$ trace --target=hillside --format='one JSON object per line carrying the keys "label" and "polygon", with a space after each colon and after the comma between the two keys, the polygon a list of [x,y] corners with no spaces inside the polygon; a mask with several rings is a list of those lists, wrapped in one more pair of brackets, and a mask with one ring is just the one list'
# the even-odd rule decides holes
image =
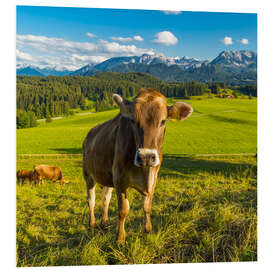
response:
{"label": "hillside", "polygon": [[[62,167],[65,178],[69,183],[64,186],[45,180],[42,186],[34,188],[31,184],[17,185],[17,246],[17,266],[48,266],[81,265],[183,263],[206,262],[257,261],[257,158],[247,153],[256,153],[257,141],[257,116],[256,99],[217,99],[189,100],[195,111],[188,120],[181,122],[167,121],[165,140],[162,147],[163,159],[155,191],[151,216],[154,231],[150,235],[143,234],[143,211],[141,194],[132,188],[128,189],[127,196],[130,203],[130,209],[126,224],[126,246],[118,246],[115,242],[118,219],[116,192],[113,192],[109,210],[109,225],[106,231],[100,227],[100,217],[102,213],[102,190],[98,184],[96,188],[96,198],[95,213],[97,220],[97,226],[94,231],[89,229],[89,212],[86,202],[85,184],[82,173],[82,143],[88,131],[93,127],[111,118],[119,113],[119,109],[112,111],[73,116],[48,123],[41,123],[39,127],[17,130],[17,169],[32,169],[34,164],[45,164]],[[227,154],[220,157],[216,154]]]}

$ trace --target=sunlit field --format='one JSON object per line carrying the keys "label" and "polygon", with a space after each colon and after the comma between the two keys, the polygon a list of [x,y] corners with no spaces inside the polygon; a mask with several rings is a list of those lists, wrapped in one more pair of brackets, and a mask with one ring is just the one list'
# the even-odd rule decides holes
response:
{"label": "sunlit field", "polygon": [[17,266],[41,266],[86,265],[207,262],[246,261],[257,261],[257,159],[255,155],[257,150],[257,100],[239,99],[210,99],[208,100],[187,100],[194,108],[194,114],[184,122],[168,121],[163,149],[164,158],[154,196],[152,211],[153,232],[149,234],[143,233],[142,219],[143,213],[141,194],[132,189],[128,190],[128,199],[130,203],[130,210],[126,223],[126,244],[120,247],[115,243],[118,217],[116,195],[113,193],[109,211],[109,225],[106,231],[101,228],[100,221],[102,207],[100,186],[96,190],[96,207],[97,229],[91,230],[88,225],[89,219],[85,185],[82,175],[82,163],[80,155],[83,140],[90,128],[115,116],[118,110],[74,116],[47,123],[43,122],[35,128],[17,130],[17,169],[32,169],[34,164],[46,164],[62,167],[65,178],[70,182],[63,186],[46,180],[41,187],[35,187],[28,183],[22,186],[17,184]]}

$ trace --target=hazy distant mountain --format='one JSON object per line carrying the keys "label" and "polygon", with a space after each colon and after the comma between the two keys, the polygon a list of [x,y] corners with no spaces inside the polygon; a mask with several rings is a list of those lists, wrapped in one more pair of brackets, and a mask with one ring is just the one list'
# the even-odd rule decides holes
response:
{"label": "hazy distant mountain", "polygon": [[41,77],[50,76],[63,76],[68,75],[72,72],[68,70],[59,70],[55,68],[41,68],[29,65],[23,65],[21,66],[17,66],[16,71],[17,75],[32,76],[43,76]]}
{"label": "hazy distant mountain", "polygon": [[[91,71],[92,73],[90,74],[89,72],[88,76],[91,75],[95,74],[94,70],[95,70],[94,66],[96,65],[93,64],[89,64],[75,71],[69,73],[71,74],[69,75],[78,76],[76,75],[80,76],[82,74],[86,74],[86,73]],[[96,73],[100,71],[98,69]]]}
{"label": "hazy distant mountain", "polygon": [[32,76],[43,76],[41,77],[46,76],[37,70],[37,69],[30,66],[25,66],[27,67],[21,67],[16,69],[16,71],[17,75]]}
{"label": "hazy distant mountain", "polygon": [[66,69],[60,70],[56,68],[41,68],[43,69],[38,68],[39,71],[46,76],[65,76],[70,74],[71,72],[71,71]]}

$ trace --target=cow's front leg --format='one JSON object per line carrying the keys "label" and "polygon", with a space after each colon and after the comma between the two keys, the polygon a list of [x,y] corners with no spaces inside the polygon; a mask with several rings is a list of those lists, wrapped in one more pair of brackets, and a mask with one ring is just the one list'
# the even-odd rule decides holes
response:
{"label": "cow's front leg", "polygon": [[126,189],[125,191],[121,191],[117,190],[118,206],[119,219],[119,223],[117,237],[117,243],[119,244],[124,243],[125,239],[125,229],[124,227],[126,218],[128,214],[129,210],[129,203],[126,194]]}
{"label": "cow's front leg", "polygon": [[151,212],[152,202],[153,194],[150,194],[146,196],[143,196],[143,200],[144,218],[143,217],[144,230],[147,234],[148,233],[152,231],[151,216],[150,217]]}
{"label": "cow's front leg", "polygon": [[37,178],[38,187],[39,186],[41,186],[42,182],[42,176],[38,175]]}

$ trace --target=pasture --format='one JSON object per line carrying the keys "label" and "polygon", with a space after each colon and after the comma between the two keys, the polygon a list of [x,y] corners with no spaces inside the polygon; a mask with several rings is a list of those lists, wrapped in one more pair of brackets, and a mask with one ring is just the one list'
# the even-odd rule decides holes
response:
{"label": "pasture", "polygon": [[[163,152],[170,154],[189,154],[236,153],[255,153],[257,141],[257,98],[252,100],[244,99],[236,99],[232,100],[222,99],[190,100],[186,101],[194,107],[194,114],[186,121],[179,123],[171,121],[167,121],[166,133],[165,140],[163,144]],[[86,115],[76,115],[69,118],[56,120],[50,123],[41,122],[39,126],[35,128],[23,129],[17,130],[17,154],[31,154],[35,153],[40,154],[51,153],[81,153],[82,142],[90,128],[98,124],[108,120],[115,116],[119,110],[114,110]]]}
{"label": "pasture", "polygon": [[[118,217],[116,195],[113,193],[109,211],[109,227],[104,232],[99,225],[102,207],[101,196],[101,188],[97,187],[95,212],[97,220],[97,228],[93,231],[88,228],[88,207],[86,203],[85,184],[82,175],[82,166],[80,157],[58,156],[32,156],[17,159],[17,168],[32,169],[33,165],[38,163],[59,166],[63,169],[64,177],[71,182],[64,186],[47,181],[39,188],[34,188],[28,184],[21,186],[17,185],[17,266],[41,266],[162,263],[201,262],[246,261],[257,261],[257,161],[255,156],[230,156],[229,154],[239,154],[256,153],[257,137],[257,116],[256,99],[248,100],[236,100],[208,99],[210,100],[188,100],[195,110],[193,116],[181,123],[168,121],[163,149],[164,159],[155,191],[152,210],[153,233],[148,235],[143,233],[142,219],[143,213],[141,195],[131,188],[127,193],[131,208],[126,223],[127,240],[125,246],[116,246],[115,236]],[[82,142],[90,128],[116,115],[118,110],[86,115],[78,115],[48,123],[42,123],[36,128],[17,130],[17,154],[80,154]],[[225,156],[189,156],[186,154],[225,154],[229,155]]]}

